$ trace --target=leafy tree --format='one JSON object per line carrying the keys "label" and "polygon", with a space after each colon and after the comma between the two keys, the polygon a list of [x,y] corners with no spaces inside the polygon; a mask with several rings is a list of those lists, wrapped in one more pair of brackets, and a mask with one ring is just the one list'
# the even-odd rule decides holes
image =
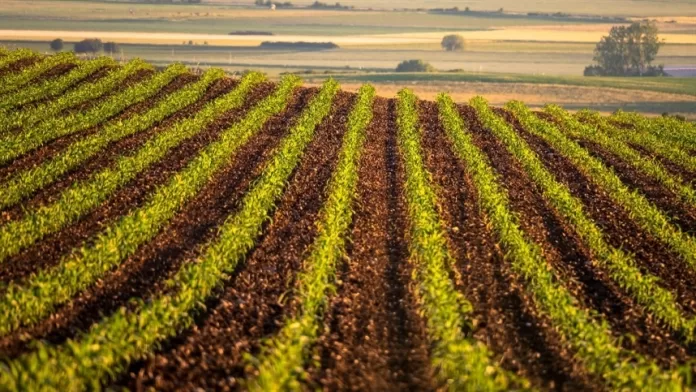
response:
{"label": "leafy tree", "polygon": [[422,60],[408,60],[400,63],[396,68],[396,72],[433,72],[436,70],[433,66],[426,62]]}
{"label": "leafy tree", "polygon": [[609,35],[602,38],[595,48],[594,56],[597,66],[586,68],[585,74],[592,74],[612,76],[625,76],[653,74],[660,74],[660,68],[651,66],[663,42],[658,38],[658,29],[654,22],[634,22],[629,26],[614,26],[610,31]]}
{"label": "leafy tree", "polygon": [[99,39],[85,39],[75,44],[74,49],[75,53],[95,53],[101,51],[103,47],[103,42]]}
{"label": "leafy tree", "polygon": [[50,49],[57,52],[63,50],[64,46],[64,42],[62,39],[58,38],[50,42]]}
{"label": "leafy tree", "polygon": [[118,53],[120,50],[120,48],[117,43],[113,42],[105,42],[103,46],[104,51],[108,53]]}
{"label": "leafy tree", "polygon": [[465,47],[465,42],[464,38],[460,35],[453,34],[444,36],[441,42],[441,47],[447,51],[463,51]]}

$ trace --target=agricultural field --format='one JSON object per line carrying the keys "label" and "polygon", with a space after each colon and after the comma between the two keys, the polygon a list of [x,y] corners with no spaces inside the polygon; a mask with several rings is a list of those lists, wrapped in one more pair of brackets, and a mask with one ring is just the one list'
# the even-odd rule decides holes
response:
{"label": "agricultural field", "polygon": [[675,117],[652,118],[630,112],[569,111],[553,104],[534,110],[518,100],[496,107],[479,95],[463,102],[443,93],[424,101],[407,88],[382,98],[369,83],[347,91],[334,78],[309,88],[294,74],[273,82],[255,71],[232,79],[216,68],[195,72],[178,63],[159,69],[139,59],[120,64],[109,58],[82,60],[68,53],[45,57],[33,51],[0,49],[0,374],[0,390],[85,390],[90,389],[171,390],[620,390],[689,391],[696,355],[696,136],[696,125]]}

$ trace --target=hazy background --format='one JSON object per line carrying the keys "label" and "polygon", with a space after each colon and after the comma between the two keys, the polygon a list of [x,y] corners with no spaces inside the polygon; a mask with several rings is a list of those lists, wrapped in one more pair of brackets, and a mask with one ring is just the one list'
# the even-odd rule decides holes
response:
{"label": "hazy background", "polygon": [[[0,5],[0,43],[10,47],[21,46],[49,52],[48,42],[58,37],[66,41],[65,50],[72,50],[72,44],[88,37],[119,43],[120,50],[112,56],[124,59],[139,57],[161,65],[176,61],[203,68],[215,65],[233,73],[255,68],[276,77],[285,72],[298,72],[310,83],[318,83],[329,75],[339,78],[346,88],[353,89],[363,82],[376,83],[380,94],[390,96],[403,86],[409,86],[424,98],[432,98],[437,92],[448,91],[461,101],[480,93],[496,105],[512,99],[522,99],[534,106],[549,102],[562,104],[571,109],[589,107],[607,112],[620,108],[655,114],[667,112],[696,117],[696,46],[696,0],[540,1],[514,1],[346,0],[340,4],[353,9],[332,7],[308,8],[314,1],[294,0],[291,8],[256,7],[254,1],[204,0],[199,4],[159,3],[140,1],[117,1],[1,0]],[[657,78],[590,78],[582,76],[585,66],[592,64],[594,45],[614,26],[644,19],[655,20],[665,42],[655,62],[677,77]],[[264,41],[291,42],[334,42],[338,49],[314,50],[283,47],[269,49],[258,46]],[[424,74],[394,73],[397,63],[411,59],[421,59],[430,63],[439,72]],[[460,52],[445,52],[440,45],[441,37],[453,33],[463,35],[466,48]],[[274,35],[232,35],[228,33],[249,31]],[[438,11],[457,6],[460,13]]]}

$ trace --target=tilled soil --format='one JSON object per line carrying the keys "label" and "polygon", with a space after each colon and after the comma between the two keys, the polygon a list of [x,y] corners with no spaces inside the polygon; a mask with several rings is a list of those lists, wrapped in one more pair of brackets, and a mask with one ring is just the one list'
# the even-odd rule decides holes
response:
{"label": "tilled soil", "polygon": [[3,77],[11,73],[19,72],[23,69],[28,67],[34,64],[40,60],[40,57],[33,57],[29,58],[24,58],[14,62],[5,67],[0,70],[0,77]]}
{"label": "tilled soil", "polygon": [[[0,264],[0,278],[4,281],[19,279],[37,270],[55,265],[65,253],[99,231],[120,216],[142,204],[148,194],[158,186],[166,182],[173,174],[182,169],[198,152],[215,139],[230,124],[240,119],[249,108],[270,93],[274,86],[269,83],[261,86],[249,94],[243,107],[229,112],[216,120],[213,124],[173,149],[159,162],[153,165],[129,183],[125,185],[100,206],[77,222],[35,244],[24,251]],[[236,83],[229,82],[217,94],[222,94],[232,89]],[[85,166],[94,172],[104,166],[96,165]],[[72,181],[79,179],[79,171],[72,174]],[[58,196],[49,192],[50,196],[49,201]],[[98,162],[105,165],[109,164],[109,160]]]}
{"label": "tilled soil", "polygon": [[406,242],[407,212],[403,196],[404,173],[400,161],[396,139],[395,102],[378,98],[374,105],[374,118],[368,130],[361,157],[352,232],[347,258],[339,275],[339,290],[331,302],[326,316],[324,330],[319,340],[315,353],[316,366],[312,367],[309,389],[368,391],[432,390],[434,386],[430,369],[427,337],[424,322],[418,314],[415,299],[409,288],[411,267],[408,263],[408,247]]}
{"label": "tilled soil", "polygon": [[257,353],[262,339],[279,330],[290,308],[294,278],[316,234],[316,222],[325,199],[325,189],[335,166],[347,119],[354,98],[354,94],[338,93],[331,116],[316,130],[315,138],[308,147],[284,194],[270,223],[254,249],[225,288],[208,306],[209,312],[190,330],[169,342],[162,351],[143,362],[135,364],[122,382],[137,391],[152,387],[161,390],[195,389],[226,390],[239,388],[239,377],[248,376],[243,354],[248,352]]}
{"label": "tilled soil", "polygon": [[[660,284],[669,290],[677,292],[677,301],[689,315],[694,309],[693,292],[687,285],[689,274],[693,275],[675,255],[671,255],[667,249],[651,236],[645,233],[631,220],[626,212],[610,200],[607,195],[595,186],[569,161],[543,141],[527,132],[508,112],[500,111],[537,154],[560,182],[569,187],[572,194],[584,203],[586,212],[605,233],[605,237],[611,245],[633,253],[644,273],[653,273],[666,280]],[[623,339],[624,346],[655,358],[666,365],[674,365],[675,361],[683,362],[694,355],[696,347],[687,345],[680,339],[643,312],[637,305],[614,284],[609,277],[590,263],[575,266],[576,272],[566,269],[560,269],[566,275],[586,286],[579,298],[587,302],[604,315],[617,333],[630,333],[636,340]],[[596,285],[587,280],[587,274],[594,274],[600,285]],[[597,289],[602,286],[606,287],[602,292]],[[677,273],[687,274],[680,277]],[[680,269],[678,272],[669,269]]]}
{"label": "tilled soil", "polygon": [[[70,135],[53,140],[35,150],[28,152],[26,155],[19,157],[0,169],[0,178],[4,180],[13,175],[23,170],[37,166],[49,159],[73,143],[97,132],[107,124],[123,120],[142,113],[152,108],[167,96],[195,81],[198,77],[190,74],[186,74],[176,78],[151,98],[128,108],[113,118],[109,119],[98,125],[89,129]],[[134,135],[127,139],[132,138],[137,135]],[[120,152],[125,151],[120,148]]]}

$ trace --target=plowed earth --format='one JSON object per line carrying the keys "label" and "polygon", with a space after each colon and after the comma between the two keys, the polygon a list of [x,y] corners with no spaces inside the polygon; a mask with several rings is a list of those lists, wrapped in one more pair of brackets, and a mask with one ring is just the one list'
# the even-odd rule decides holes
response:
{"label": "plowed earth", "polygon": [[[446,387],[429,361],[432,347],[417,297],[409,255],[409,216],[404,192],[405,174],[397,137],[397,101],[377,97],[358,165],[358,181],[347,248],[336,277],[337,290],[329,299],[301,383],[304,389],[368,391],[438,390]],[[161,343],[148,357],[136,359],[109,387],[136,390],[240,390],[255,373],[246,354],[258,355],[264,341],[276,335],[288,318],[297,315],[296,277],[317,234],[317,225],[356,96],[342,91],[333,100],[331,112],[316,130],[253,248],[205,305],[206,310],[196,314],[194,326]],[[438,211],[445,226],[448,245],[455,259],[451,275],[457,289],[472,303],[475,311],[465,334],[489,347],[494,361],[507,370],[531,381],[536,389],[566,391],[605,390],[602,380],[588,372],[542,312],[501,248],[489,220],[479,204],[479,195],[465,162],[457,157],[440,121],[436,103],[421,101],[418,106],[424,162],[438,199]],[[166,283],[182,266],[196,261],[206,245],[217,238],[219,227],[240,208],[240,203],[318,90],[298,87],[284,109],[252,136],[155,236],[97,282],[40,322],[0,338],[0,358],[8,361],[32,350],[36,340],[60,344],[79,335],[121,307],[132,307],[135,299],[149,300],[168,290]],[[577,233],[493,132],[482,125],[472,107],[460,105],[458,109],[476,146],[483,151],[501,183],[526,236],[540,246],[551,270],[583,307],[606,319],[613,333],[624,347],[636,351],[667,368],[696,360],[696,348],[658,323],[612,280]],[[274,83],[263,83],[252,90],[241,107],[221,116],[73,223],[0,263],[0,296],[8,283],[21,283],[38,272],[55,266],[63,257],[92,242],[105,227],[142,206],[150,194],[185,167],[204,148],[275,89]],[[673,293],[686,316],[696,314],[696,274],[672,250],[640,227],[631,214],[561,153],[523,128],[511,113],[496,109],[540,158],[546,168],[583,203],[585,213],[599,226],[609,244],[632,254],[642,272],[660,277],[660,285]],[[109,144],[96,156],[1,213],[0,225],[20,219],[29,211],[55,201],[71,184],[91,178],[181,119],[194,115],[207,103],[232,90],[238,83],[226,78],[211,85],[202,99],[146,130]],[[641,193],[685,231],[696,231],[696,212],[673,193],[601,147],[581,140],[581,145],[613,171],[630,188]],[[174,80],[151,99],[135,105],[92,129],[54,140],[0,168],[0,187],[8,177],[47,161],[79,139],[100,132],[106,124],[144,112],[169,95],[198,79],[186,74]],[[110,94],[70,110],[79,112],[116,93]],[[56,77],[70,68],[59,66],[41,77]],[[125,85],[149,76],[148,70],[131,77]],[[80,83],[89,83],[105,75],[101,70]],[[672,164],[670,173],[686,173]]]}

